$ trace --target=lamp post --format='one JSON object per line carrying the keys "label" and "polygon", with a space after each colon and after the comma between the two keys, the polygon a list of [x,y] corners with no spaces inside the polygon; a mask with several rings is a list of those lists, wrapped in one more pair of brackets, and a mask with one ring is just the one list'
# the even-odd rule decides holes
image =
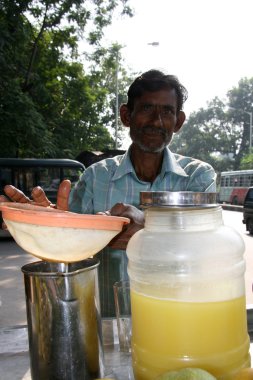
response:
{"label": "lamp post", "polygon": [[249,128],[249,153],[251,153],[252,147],[252,125],[253,119],[252,112],[247,111],[240,109],[239,109],[232,107],[228,107],[231,109],[245,113],[249,115],[250,120],[249,125],[250,123]]}
{"label": "lamp post", "polygon": [[155,46],[159,46],[159,42],[157,41],[152,42],[148,43],[148,45]]}
{"label": "lamp post", "polygon": [[118,91],[119,93],[118,84],[118,79],[119,61],[119,50],[117,50],[116,61],[116,101],[115,108],[116,106],[115,113],[115,149],[117,149],[118,145],[118,116],[119,118],[118,112],[119,114],[118,105]]}
{"label": "lamp post", "polygon": [[250,126],[249,141],[249,153],[251,153],[252,149],[252,112],[244,111],[244,112],[248,114],[250,118]]}

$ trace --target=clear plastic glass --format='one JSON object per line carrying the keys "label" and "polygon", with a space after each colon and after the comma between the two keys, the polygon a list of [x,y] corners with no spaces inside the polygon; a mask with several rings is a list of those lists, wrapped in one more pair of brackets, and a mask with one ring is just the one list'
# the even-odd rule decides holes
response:
{"label": "clear plastic glass", "polygon": [[244,242],[237,232],[223,224],[221,207],[177,207],[149,207],[145,212],[145,227],[130,239],[127,249],[127,253],[129,261],[128,268],[131,290],[132,328],[132,355],[135,380],[154,380],[160,373],[185,367],[197,367],[207,370],[220,380],[230,380],[242,368],[250,366],[249,345],[246,310],[244,274],[245,270],[244,251]]}

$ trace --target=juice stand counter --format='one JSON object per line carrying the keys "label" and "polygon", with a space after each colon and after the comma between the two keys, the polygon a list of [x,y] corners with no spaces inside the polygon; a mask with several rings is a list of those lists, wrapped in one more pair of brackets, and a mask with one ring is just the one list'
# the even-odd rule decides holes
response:
{"label": "juice stand counter", "polygon": [[[31,380],[29,365],[29,356],[28,345],[27,326],[16,326],[18,327],[6,328],[0,328],[0,379],[7,380]],[[103,330],[103,335],[105,344],[104,348],[105,358],[105,375],[108,377],[115,378],[115,380],[134,380],[131,362],[131,355],[119,351],[116,320],[103,320],[102,324]],[[250,349],[251,357],[253,357],[253,305],[248,305],[247,311],[248,329],[251,342]]]}

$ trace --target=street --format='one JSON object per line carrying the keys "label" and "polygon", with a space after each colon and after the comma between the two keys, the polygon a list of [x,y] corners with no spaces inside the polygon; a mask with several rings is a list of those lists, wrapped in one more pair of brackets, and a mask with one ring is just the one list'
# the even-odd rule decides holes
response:
{"label": "street", "polygon": [[[26,319],[25,296],[23,282],[23,275],[21,271],[22,266],[30,262],[37,261],[38,259],[25,252],[11,239],[0,239],[0,294],[0,328],[9,326],[24,325],[26,324]],[[247,304],[253,304],[252,281],[253,283],[253,236],[250,236],[246,231],[245,226],[242,222],[242,212],[223,210],[223,218],[225,224],[234,228],[239,232],[244,240],[246,248],[245,252],[246,270],[245,276]]]}

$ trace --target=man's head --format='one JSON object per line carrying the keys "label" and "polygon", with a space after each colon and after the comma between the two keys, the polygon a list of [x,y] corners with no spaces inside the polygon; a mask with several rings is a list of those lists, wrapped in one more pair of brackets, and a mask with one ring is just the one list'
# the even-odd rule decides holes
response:
{"label": "man's head", "polygon": [[150,70],[134,80],[128,91],[128,100],[127,104],[123,104],[120,109],[121,120],[125,126],[130,128],[130,136],[133,142],[133,146],[138,147],[141,151],[151,153],[161,153],[170,142],[174,133],[178,132],[185,120],[185,115],[182,110],[183,104],[187,97],[187,91],[180,83],[176,77],[171,75],[166,75],[157,70]]}
{"label": "man's head", "polygon": [[128,92],[128,99],[127,106],[131,112],[134,107],[134,103],[136,98],[140,97],[144,92],[152,92],[162,90],[170,89],[174,89],[177,96],[177,112],[183,109],[183,104],[187,99],[188,93],[185,87],[181,84],[176,76],[172,75],[167,75],[158,70],[153,69],[146,72],[136,78],[130,86]]}

